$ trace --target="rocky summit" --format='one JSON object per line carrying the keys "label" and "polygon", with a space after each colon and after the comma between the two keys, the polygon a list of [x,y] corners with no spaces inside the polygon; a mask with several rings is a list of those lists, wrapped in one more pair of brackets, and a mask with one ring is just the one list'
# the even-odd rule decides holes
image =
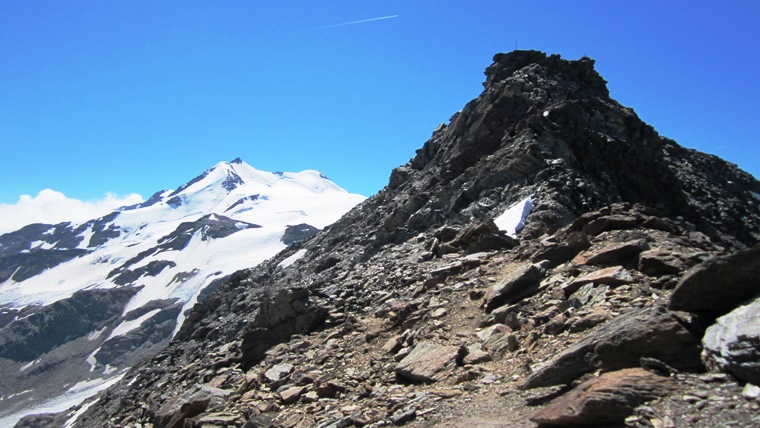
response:
{"label": "rocky summit", "polygon": [[685,148],[662,136],[613,99],[589,57],[572,61],[530,50],[497,55],[486,71],[484,91],[436,131],[409,162],[393,171],[387,187],[308,240],[296,242],[259,266],[233,274],[228,281],[193,306],[176,336],[166,348],[134,368],[96,400],[62,413],[24,418],[17,426],[146,427],[373,427],[389,425],[467,427],[604,426],[655,427],[756,426],[760,423],[760,333],[758,329],[760,282],[760,181],[717,157]]}

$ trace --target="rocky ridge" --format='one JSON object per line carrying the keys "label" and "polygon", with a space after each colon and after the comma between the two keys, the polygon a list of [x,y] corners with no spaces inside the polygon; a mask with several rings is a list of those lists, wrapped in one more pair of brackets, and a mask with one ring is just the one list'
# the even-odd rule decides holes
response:
{"label": "rocky ridge", "polygon": [[[394,170],[386,188],[307,241],[299,242],[255,268],[238,272],[194,307],[169,347],[131,371],[95,403],[60,415],[23,419],[18,426],[50,425],[147,427],[298,426],[533,426],[539,425],[717,426],[758,424],[758,392],[744,372],[757,373],[756,341],[739,339],[740,356],[724,355],[727,347],[704,342],[719,315],[724,326],[735,309],[760,294],[760,285],[740,279],[757,278],[760,232],[760,184],[751,176],[715,157],[684,148],[658,134],[628,109],[610,99],[604,82],[587,57],[573,62],[529,50],[497,55],[486,73],[485,91],[438,129],[409,163]],[[507,235],[491,222],[509,207],[527,197],[534,207],[517,239]],[[717,313],[691,303],[705,287],[717,295],[731,295],[732,288],[748,290]],[[746,276],[704,284],[720,270],[739,271],[749,265]]]}

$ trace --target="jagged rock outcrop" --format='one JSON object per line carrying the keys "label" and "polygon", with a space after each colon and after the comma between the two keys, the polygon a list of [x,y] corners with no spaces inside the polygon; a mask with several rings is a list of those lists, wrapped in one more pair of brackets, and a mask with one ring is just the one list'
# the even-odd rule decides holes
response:
{"label": "jagged rock outcrop", "polygon": [[[297,243],[254,269],[241,271],[195,306],[172,343],[155,357],[134,369],[75,420],[78,426],[166,426],[180,420],[187,426],[377,426],[390,423],[416,425],[530,426],[535,407],[559,398],[564,389],[594,378],[594,372],[653,367],[671,378],[665,391],[706,391],[712,388],[702,381],[699,343],[710,319],[698,313],[674,312],[666,308],[672,290],[688,268],[757,243],[760,237],[759,183],[747,173],[715,157],[686,149],[660,136],[628,109],[609,98],[605,83],[587,57],[573,62],[529,50],[497,55],[487,71],[483,93],[436,130],[411,161],[393,171],[386,188],[307,241]],[[712,393],[723,398],[706,402],[701,410],[714,427],[730,419],[751,423],[753,403],[736,401],[727,393],[737,386],[726,376]],[[516,241],[492,229],[489,222],[529,196],[534,207]],[[641,413],[637,399],[615,409],[614,424],[631,413],[632,426],[647,426],[672,394],[646,414]],[[204,406],[166,409],[166,403],[181,403],[197,394],[198,384],[221,389],[229,394]],[[650,393],[647,380],[640,395],[651,400],[661,393]],[[680,426],[698,426],[685,416]],[[413,375],[437,367],[423,378]],[[478,248],[469,243],[499,243]]]}

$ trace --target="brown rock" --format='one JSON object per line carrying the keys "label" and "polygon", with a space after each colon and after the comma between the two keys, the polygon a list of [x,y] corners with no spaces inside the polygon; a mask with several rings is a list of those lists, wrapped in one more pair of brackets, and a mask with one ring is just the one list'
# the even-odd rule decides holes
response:
{"label": "brown rock", "polygon": [[439,345],[429,342],[422,342],[415,347],[410,354],[405,357],[397,366],[395,370],[397,377],[408,380],[418,382],[433,382],[444,379],[459,364],[461,364],[465,351],[464,347],[460,346],[445,346]]}
{"label": "brown rock", "polygon": [[263,380],[267,383],[271,384],[275,388],[281,384],[293,370],[294,366],[292,364],[284,363],[275,365],[266,371],[263,376]]}
{"label": "brown rock", "polygon": [[568,384],[582,375],[599,368],[606,371],[639,366],[641,356],[656,358],[679,369],[693,370],[701,368],[699,340],[683,327],[676,317],[662,307],[653,307],[633,310],[609,321],[554,357],[542,367],[533,372],[521,386],[523,388]]}
{"label": "brown rock", "polygon": [[494,322],[504,324],[513,329],[519,328],[520,324],[519,320],[517,316],[520,310],[520,305],[508,305],[506,306],[502,306],[493,310],[490,314],[493,316]]}
{"label": "brown rock", "polygon": [[555,316],[548,322],[544,326],[543,331],[548,334],[552,335],[556,335],[560,333],[565,329],[568,319],[567,315],[563,313],[560,313]]}
{"label": "brown rock", "polygon": [[610,285],[611,286],[617,286],[633,282],[633,279],[626,269],[621,266],[614,266],[612,267],[604,268],[586,274],[574,279],[562,287],[568,297],[582,286],[589,283]]}
{"label": "brown rock", "polygon": [[382,351],[387,354],[394,354],[400,350],[403,346],[404,341],[404,337],[400,335],[395,335],[389,339],[382,347]]}
{"label": "brown rock", "polygon": [[503,324],[495,324],[481,331],[476,334],[479,339],[486,341],[490,339],[493,335],[500,334],[509,333],[513,331],[507,326]]}
{"label": "brown rock", "polygon": [[499,333],[493,335],[487,340],[484,342],[483,346],[487,349],[495,353],[499,354],[505,351],[513,352],[519,348],[519,342],[515,334],[509,333]]}
{"label": "brown rock", "polygon": [[676,389],[675,382],[670,378],[658,376],[639,368],[632,368],[607,373],[583,383],[568,393],[555,399],[546,407],[533,414],[529,419],[541,425],[566,426],[587,426],[607,424],[621,424],[626,417],[630,415],[635,407],[645,402],[672,392]]}
{"label": "brown rock", "polygon": [[453,389],[440,389],[436,390],[430,390],[429,393],[436,396],[446,399],[456,397],[463,395],[463,393],[461,390]]}
{"label": "brown rock", "polygon": [[463,229],[451,243],[455,246],[464,249],[467,254],[489,251],[509,249],[513,248],[519,244],[517,240],[509,236],[504,232],[500,230],[492,220],[489,220]]}
{"label": "brown rock", "polygon": [[319,397],[324,398],[334,398],[338,396],[338,394],[345,392],[347,389],[346,385],[334,380],[320,380],[316,382],[314,389]]}
{"label": "brown rock", "polygon": [[280,396],[284,404],[288,404],[295,403],[299,398],[304,391],[305,387],[294,386],[286,389],[280,392]]}
{"label": "brown rock", "polygon": [[619,243],[612,244],[599,249],[586,251],[580,254],[573,259],[573,263],[577,264],[600,265],[620,264],[634,257],[643,251],[648,249],[648,245],[645,239],[638,239]]}
{"label": "brown rock", "polygon": [[573,332],[577,332],[589,329],[610,319],[610,314],[603,310],[598,310],[589,314],[576,319],[570,322],[568,326],[568,331]]}
{"label": "brown rock", "polygon": [[228,412],[216,412],[214,413],[205,414],[194,419],[191,426],[208,427],[217,427],[215,426],[226,427],[239,426],[243,424],[246,418],[241,414]]}
{"label": "brown rock", "polygon": [[468,364],[477,364],[493,360],[490,353],[481,349],[470,349],[468,353],[463,360],[463,364],[467,365]]}

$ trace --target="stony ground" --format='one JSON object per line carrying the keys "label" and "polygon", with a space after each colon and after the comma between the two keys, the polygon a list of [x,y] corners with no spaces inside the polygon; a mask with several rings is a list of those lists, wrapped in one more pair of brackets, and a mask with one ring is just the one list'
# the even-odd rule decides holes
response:
{"label": "stony ground", "polygon": [[[537,427],[530,419],[537,411],[576,386],[599,377],[601,370],[592,370],[570,383],[524,389],[524,384],[536,370],[547,365],[557,353],[597,331],[629,310],[667,305],[670,293],[683,271],[721,250],[700,234],[688,233],[688,226],[620,207],[634,222],[607,225],[595,235],[583,234],[589,242],[557,257],[550,254],[567,243],[572,226],[532,246],[522,246],[511,250],[462,255],[454,253],[435,259],[416,241],[394,248],[392,255],[382,254],[380,266],[371,258],[356,275],[357,285],[376,277],[391,278],[384,290],[374,286],[357,287],[355,293],[372,292],[375,311],[332,311],[327,328],[304,336],[298,335],[266,352],[265,359],[245,372],[234,365],[217,369],[186,367],[188,371],[200,370],[210,402],[203,413],[184,422],[197,427],[249,426],[299,427],[304,426],[356,426]],[[729,375],[675,369],[668,364],[657,360],[642,365],[654,375],[672,380],[674,385],[660,398],[641,404],[629,403],[629,415],[612,426],[649,427],[690,426],[752,426],[760,421],[758,401]],[[496,307],[488,314],[485,309],[499,284],[547,255],[555,260],[538,263],[546,269],[532,295]],[[417,362],[404,366],[412,353],[420,349],[429,350]],[[646,219],[658,219],[658,229],[635,226]],[[230,349],[218,349],[217,361]],[[142,426],[125,420],[127,426]]]}

